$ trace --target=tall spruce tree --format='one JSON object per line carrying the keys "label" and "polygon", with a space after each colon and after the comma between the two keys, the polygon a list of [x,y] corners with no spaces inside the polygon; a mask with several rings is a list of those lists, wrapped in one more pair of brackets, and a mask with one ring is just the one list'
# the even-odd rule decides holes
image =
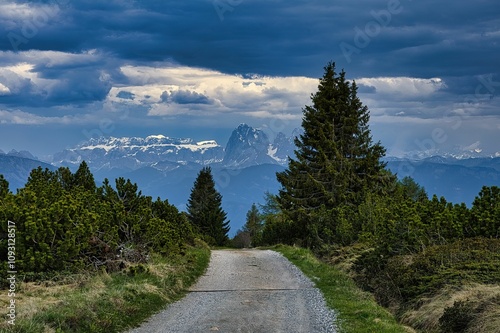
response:
{"label": "tall spruce tree", "polygon": [[243,227],[243,231],[248,233],[250,237],[250,246],[256,246],[260,243],[262,236],[263,224],[263,220],[254,202],[251,207],[251,209],[247,212],[245,225]]}
{"label": "tall spruce tree", "polygon": [[208,236],[208,241],[214,245],[223,245],[228,241],[229,223],[227,220],[227,214],[222,208],[222,195],[216,190],[210,167],[204,167],[199,173],[194,183],[187,206],[188,217],[191,223],[198,228],[203,235]]}
{"label": "tall spruce tree", "polygon": [[282,210],[293,221],[296,237],[306,241],[308,246],[320,240],[320,235],[335,233],[335,214],[345,216],[345,213],[338,213],[340,208],[352,207],[362,202],[365,191],[369,191],[377,187],[383,177],[385,164],[379,160],[385,155],[385,150],[380,143],[373,143],[368,125],[370,113],[357,96],[357,85],[346,80],[344,71],[335,73],[335,63],[331,62],[324,67],[324,75],[320,80],[317,92],[311,96],[312,105],[304,107],[302,125],[304,133],[295,139],[295,159],[290,159],[288,169],[276,175],[282,186],[278,196],[278,201]]}

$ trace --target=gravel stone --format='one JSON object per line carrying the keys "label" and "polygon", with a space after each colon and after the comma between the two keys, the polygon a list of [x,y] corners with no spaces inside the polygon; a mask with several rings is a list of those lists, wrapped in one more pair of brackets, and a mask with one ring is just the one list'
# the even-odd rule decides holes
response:
{"label": "gravel stone", "polygon": [[207,271],[191,289],[187,296],[154,316],[138,328],[129,331],[129,333],[202,332],[222,332],[233,333],[237,332],[266,333],[336,333],[336,313],[328,308],[321,293],[307,277],[295,266],[279,253],[269,250],[217,250],[212,252],[210,265]]}

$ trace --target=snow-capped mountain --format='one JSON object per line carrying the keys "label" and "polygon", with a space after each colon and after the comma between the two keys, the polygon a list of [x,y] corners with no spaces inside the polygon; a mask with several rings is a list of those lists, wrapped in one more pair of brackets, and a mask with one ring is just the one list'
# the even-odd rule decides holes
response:
{"label": "snow-capped mountain", "polygon": [[258,129],[255,129],[245,124],[240,124],[237,129],[234,130],[226,146],[224,159],[223,162],[225,166],[233,168],[239,168],[263,164],[280,164],[281,161],[274,157],[276,150],[270,143],[267,135],[262,131]]}
{"label": "snow-capped mountain", "polygon": [[457,145],[451,148],[452,149],[443,150],[435,148],[424,150],[409,151],[400,156],[395,158],[400,158],[412,160],[421,160],[437,156],[442,157],[448,159],[453,159],[462,160],[466,159],[487,158],[493,158],[500,157],[500,152],[491,153],[491,151],[487,152],[481,148],[481,143],[482,142],[478,141],[468,146]]}
{"label": "snow-capped mountain", "polygon": [[286,165],[288,156],[292,154],[294,149],[293,138],[289,138],[279,132],[272,144],[267,135],[261,130],[253,128],[245,124],[240,124],[232,133],[225,148],[213,140],[209,140],[197,142],[188,138],[181,139],[168,137],[163,135],[152,135],[145,138],[135,137],[125,137],[121,138],[109,137],[94,138],[75,147],[55,154],[50,162],[57,166],[63,166],[76,167],[85,159],[92,171],[117,169],[126,170],[135,170],[145,167],[151,167],[161,171],[168,171],[182,165],[192,164],[199,165],[215,165],[235,169],[239,169],[255,165],[270,164]]}
{"label": "snow-capped mountain", "polygon": [[299,136],[303,133],[303,129],[296,128],[289,137],[281,132],[277,134],[272,145],[271,156],[282,165],[288,165],[288,157],[294,157],[293,153],[296,148],[295,142],[295,138]]}
{"label": "snow-capped mountain", "polygon": [[74,148],[63,151],[54,155],[52,163],[56,165],[79,165],[84,159],[92,169],[97,170],[104,168],[110,169],[114,168],[134,170],[146,166],[156,166],[160,169],[172,167],[168,162],[179,164],[194,163],[204,165],[222,162],[224,155],[224,149],[214,140],[196,142],[191,139],[182,139],[172,138],[161,135],[153,135],[145,138],[134,137],[128,138],[103,137],[87,141]]}

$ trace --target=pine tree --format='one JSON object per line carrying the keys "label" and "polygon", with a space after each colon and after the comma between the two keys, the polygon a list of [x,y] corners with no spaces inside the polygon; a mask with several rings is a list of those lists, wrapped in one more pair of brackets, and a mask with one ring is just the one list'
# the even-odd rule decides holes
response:
{"label": "pine tree", "polygon": [[223,245],[228,241],[229,221],[226,221],[227,217],[226,213],[222,208],[222,195],[216,190],[210,167],[204,167],[199,173],[194,183],[187,206],[188,217],[193,226],[197,227],[202,234],[208,237],[208,241],[214,245]]}
{"label": "pine tree", "polygon": [[80,186],[89,191],[94,192],[96,191],[96,186],[93,174],[91,172],[86,162],[84,161],[83,160],[78,169],[74,175],[74,182],[76,186]]}
{"label": "pine tree", "polygon": [[9,192],[9,184],[2,174],[0,174],[0,199],[6,197]]}
{"label": "pine tree", "polygon": [[370,113],[357,96],[357,87],[355,82],[351,83],[346,80],[344,71],[338,74],[335,71],[335,63],[328,63],[324,75],[320,80],[317,92],[311,96],[312,106],[305,106],[302,124],[304,133],[294,140],[296,145],[295,159],[290,159],[288,169],[276,175],[282,187],[277,198],[281,208],[296,225],[296,237],[306,241],[309,245],[320,240],[320,235],[335,233],[335,222],[331,219],[337,214],[334,210],[344,207],[354,207],[363,201],[364,193],[378,188],[383,177],[385,164],[379,160],[385,155],[385,150],[380,143],[373,143],[368,125]]}
{"label": "pine tree", "polygon": [[247,213],[246,218],[246,222],[243,227],[243,231],[248,233],[250,237],[250,246],[254,246],[259,245],[261,238],[262,234],[263,224],[262,218],[255,204],[253,204],[251,208]]}
{"label": "pine tree", "polygon": [[500,187],[494,186],[489,187],[487,186],[483,186],[479,194],[474,200],[471,210],[471,218],[470,225],[468,229],[472,231],[470,234],[476,236],[496,238],[500,238]]}

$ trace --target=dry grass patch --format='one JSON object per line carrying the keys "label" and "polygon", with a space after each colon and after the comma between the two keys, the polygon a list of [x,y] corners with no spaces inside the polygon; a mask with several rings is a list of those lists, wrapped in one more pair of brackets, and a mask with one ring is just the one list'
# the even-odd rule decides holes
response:
{"label": "dry grass patch", "polygon": [[418,308],[406,312],[401,319],[404,323],[426,332],[440,332],[440,319],[448,308],[452,308],[458,302],[470,304],[471,308],[478,311],[474,316],[466,332],[471,333],[476,333],[499,332],[498,327],[500,327],[500,285],[471,284],[460,288],[454,287],[444,288],[433,296],[425,298],[421,298],[419,302],[421,304]]}
{"label": "dry grass patch", "polygon": [[492,304],[490,308],[479,316],[471,323],[470,327],[467,332],[470,333],[498,332],[500,331],[500,306],[498,302],[496,304]]}
{"label": "dry grass patch", "polygon": [[[69,276],[53,281],[47,281],[40,283],[21,283],[16,294],[16,305],[17,314],[15,327],[8,326],[6,321],[0,322],[0,332],[27,333],[82,333],[86,332],[101,333],[121,332],[139,323],[172,301],[182,296],[185,292],[184,287],[194,282],[205,270],[209,262],[210,252],[208,248],[189,248],[184,256],[176,256],[165,258],[159,257],[148,264],[129,265],[123,271],[109,274],[105,272]],[[0,293],[0,307],[6,307],[9,301],[7,293]]]}
{"label": "dry grass patch", "polygon": [[[20,320],[30,320],[35,315],[46,310],[55,305],[62,303],[62,297],[67,294],[78,288],[78,283],[73,282],[59,285],[52,283],[45,283],[25,282],[19,284],[15,299],[17,304],[17,309],[18,309],[16,318]],[[0,297],[0,305],[2,308],[6,307],[10,299],[6,293],[2,293]]]}

